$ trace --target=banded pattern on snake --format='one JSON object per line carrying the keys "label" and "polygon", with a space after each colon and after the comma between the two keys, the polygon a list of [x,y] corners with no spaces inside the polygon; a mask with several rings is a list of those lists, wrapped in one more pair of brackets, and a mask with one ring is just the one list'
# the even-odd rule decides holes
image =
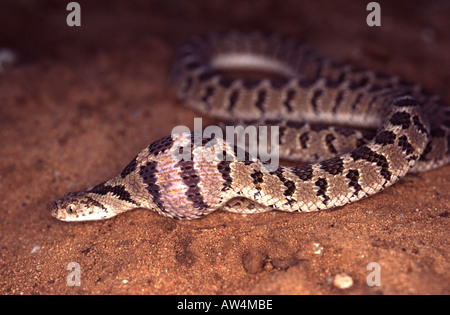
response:
{"label": "banded pattern on snake", "polygon": [[[183,219],[198,218],[220,208],[232,212],[249,213],[273,210],[292,211],[314,211],[341,206],[371,195],[389,187],[410,171],[423,171],[447,164],[450,159],[450,106],[439,97],[416,85],[386,74],[336,62],[323,57],[305,45],[277,35],[264,35],[258,32],[227,32],[194,37],[179,50],[173,70],[173,83],[179,97],[195,110],[226,121],[237,121],[248,124],[280,125],[280,153],[282,158],[307,160],[310,164],[292,167],[280,166],[276,171],[264,171],[264,162],[247,158],[244,162],[237,159],[238,149],[219,139],[202,138],[200,147],[192,145],[191,160],[174,160],[173,155],[180,150],[179,142],[187,140],[194,144],[195,134],[177,134],[165,137],[151,144],[139,153],[116,177],[88,189],[67,194],[52,204],[51,213],[56,218],[65,221],[78,221],[107,219],[125,211],[137,208],[146,208],[168,217]],[[265,78],[231,78],[225,71],[250,71],[272,73]],[[341,127],[325,127],[330,123],[377,129],[372,139],[367,140],[361,132]],[[203,159],[207,152],[213,159]]]}

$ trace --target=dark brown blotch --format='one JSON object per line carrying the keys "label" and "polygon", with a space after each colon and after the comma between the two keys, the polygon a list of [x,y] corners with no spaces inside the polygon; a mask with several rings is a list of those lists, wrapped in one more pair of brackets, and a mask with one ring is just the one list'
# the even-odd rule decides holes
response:
{"label": "dark brown blotch", "polygon": [[182,178],[183,182],[188,188],[186,192],[186,196],[189,201],[191,201],[194,207],[201,210],[204,209],[209,208],[209,204],[206,204],[201,193],[200,186],[199,188],[200,179],[194,167],[194,161],[179,161],[175,166],[180,169],[179,176]]}
{"label": "dark brown blotch", "polygon": [[325,138],[325,142],[329,152],[335,154],[337,154],[337,151],[333,144],[333,141],[337,138],[332,134],[327,134]]}
{"label": "dark brown blotch", "polygon": [[319,178],[315,183],[315,185],[319,188],[317,192],[317,196],[320,196],[324,198],[323,202],[326,206],[327,205],[329,200],[331,199],[326,194],[328,184],[325,178]]}
{"label": "dark brown blotch", "polygon": [[294,167],[292,168],[292,172],[299,178],[304,181],[311,180],[313,175],[313,170],[311,165],[306,165],[304,166],[300,166]]}
{"label": "dark brown blotch", "polygon": [[90,190],[90,192],[102,195],[107,195],[105,194],[111,193],[117,197],[121,200],[137,205],[138,203],[131,198],[131,194],[126,190],[125,186],[121,185],[117,185],[113,186],[103,183],[98,185],[97,185]]}
{"label": "dark brown blotch", "polygon": [[391,124],[396,125],[402,126],[402,129],[408,129],[411,123],[411,116],[409,113],[405,112],[397,112],[391,116],[390,120]]}
{"label": "dark brown blotch", "polygon": [[344,169],[343,160],[339,157],[336,157],[320,162],[321,168],[327,172],[332,175],[337,175],[342,173]]}
{"label": "dark brown blotch", "polygon": [[354,160],[358,160],[362,159],[372,163],[376,163],[377,165],[381,167],[381,169],[380,174],[388,181],[390,181],[392,174],[389,170],[389,164],[387,160],[384,156],[373,151],[367,146],[363,145],[352,152],[351,155]]}
{"label": "dark brown blotch", "polygon": [[362,189],[358,182],[359,180],[359,171],[355,169],[351,169],[353,170],[349,170],[346,176],[346,178],[350,180],[349,185],[355,189],[355,196],[359,191],[363,190]]}
{"label": "dark brown blotch", "polygon": [[396,136],[393,131],[385,131],[378,132],[375,138],[375,143],[383,145],[393,144],[395,142]]}
{"label": "dark brown blotch", "polygon": [[174,142],[171,136],[166,136],[166,137],[159,139],[161,140],[156,141],[149,145],[148,150],[149,150],[149,154],[152,155],[156,156],[172,148]]}
{"label": "dark brown blotch", "polygon": [[137,165],[137,155],[124,169],[120,174],[122,178],[124,178],[134,171],[136,169]]}

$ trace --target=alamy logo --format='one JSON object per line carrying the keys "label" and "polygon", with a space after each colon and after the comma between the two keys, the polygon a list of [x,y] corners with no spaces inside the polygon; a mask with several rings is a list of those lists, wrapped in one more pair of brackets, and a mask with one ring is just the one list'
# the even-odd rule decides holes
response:
{"label": "alamy logo", "polygon": [[[191,137],[191,130],[185,126],[178,126],[173,128],[171,133],[174,139],[178,139],[175,148],[172,153],[174,159],[180,161],[189,161],[193,158],[198,160],[209,161],[216,159],[230,161],[235,157],[240,161],[245,161],[249,159],[253,161],[260,160],[265,163],[262,167],[262,171],[273,172],[279,167],[279,127],[277,126],[236,126],[225,126],[225,138],[223,129],[218,126],[212,125],[202,129],[202,118],[194,118],[194,133]],[[229,151],[225,154],[223,154],[224,141]],[[202,143],[204,139],[209,139],[208,143],[204,144]],[[203,146],[203,150],[197,150]]]}
{"label": "alamy logo", "polygon": [[379,3],[375,2],[369,2],[366,8],[367,10],[372,12],[367,15],[366,21],[367,25],[371,27],[376,26],[381,26],[381,8]]}
{"label": "alamy logo", "polygon": [[376,286],[378,287],[381,286],[381,268],[379,264],[375,262],[371,262],[367,265],[366,269],[367,271],[371,271],[368,275],[366,279],[366,282],[369,287]]}
{"label": "alamy logo", "polygon": [[75,2],[69,2],[66,8],[67,11],[71,11],[67,16],[66,21],[67,25],[71,27],[74,26],[81,26],[81,8],[79,3]]}
{"label": "alamy logo", "polygon": [[79,263],[75,262],[70,262],[67,266],[66,270],[71,271],[67,276],[66,280],[66,284],[71,287],[76,286],[81,286],[81,268]]}

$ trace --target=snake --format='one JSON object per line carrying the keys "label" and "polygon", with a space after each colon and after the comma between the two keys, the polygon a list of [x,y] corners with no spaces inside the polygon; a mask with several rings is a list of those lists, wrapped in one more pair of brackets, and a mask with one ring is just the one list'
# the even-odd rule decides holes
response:
{"label": "snake", "polygon": [[247,154],[246,149],[215,136],[192,132],[173,133],[148,145],[116,176],[95,186],[66,194],[52,203],[50,209],[52,216],[63,221],[83,221],[107,219],[127,211],[139,208],[150,209],[161,215],[176,219],[193,219],[202,217],[218,209],[243,214],[277,210],[291,212],[308,212],[340,207],[382,191],[410,172],[421,172],[443,166],[450,161],[450,106],[440,96],[430,92],[419,85],[390,74],[328,59],[306,45],[293,38],[254,31],[225,31],[196,36],[186,42],[177,52],[171,76],[174,89],[182,102],[195,111],[227,123],[240,123],[246,126],[266,125],[278,127],[278,152],[282,159],[300,161],[293,166],[280,165],[273,169],[266,168],[268,162]]}

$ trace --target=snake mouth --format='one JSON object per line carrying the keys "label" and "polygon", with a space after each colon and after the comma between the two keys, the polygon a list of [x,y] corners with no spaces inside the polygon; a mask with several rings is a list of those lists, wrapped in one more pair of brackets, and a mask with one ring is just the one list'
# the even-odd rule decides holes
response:
{"label": "snake mouth", "polygon": [[52,217],[63,221],[66,219],[66,215],[65,211],[61,211],[60,206],[57,201],[53,201],[50,206],[50,213]]}

